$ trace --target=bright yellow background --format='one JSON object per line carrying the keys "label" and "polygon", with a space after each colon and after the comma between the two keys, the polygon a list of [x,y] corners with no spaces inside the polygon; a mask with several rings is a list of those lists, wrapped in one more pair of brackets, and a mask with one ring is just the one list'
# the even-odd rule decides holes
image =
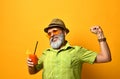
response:
{"label": "bright yellow background", "polygon": [[52,19],[57,17],[63,19],[66,24],[66,26],[70,29],[70,33],[67,36],[67,40],[73,45],[79,45],[83,46],[87,48],[98,52],[99,48],[97,40],[95,35],[91,33],[90,34],[89,28],[94,25],[100,25],[103,29],[111,50],[113,60],[109,63],[91,65],[87,64],[84,65],[83,69],[82,78],[85,79],[119,79],[120,77],[120,62],[119,64],[120,56],[119,48],[120,42],[120,26],[120,1],[118,0],[1,0],[0,3],[0,8],[1,6],[0,13],[0,79],[41,79],[41,72],[35,75],[29,75],[27,68],[26,61],[27,56],[25,53],[27,49],[28,49],[33,52],[35,45],[35,44],[38,39],[39,43],[37,51],[37,55],[40,56],[43,50],[45,50],[48,46],[49,48],[49,42],[43,31],[44,27],[45,27],[49,24]]}

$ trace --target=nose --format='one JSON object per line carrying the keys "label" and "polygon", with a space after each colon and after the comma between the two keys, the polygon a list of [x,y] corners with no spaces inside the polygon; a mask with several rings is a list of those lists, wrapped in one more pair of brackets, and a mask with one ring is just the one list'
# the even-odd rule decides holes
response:
{"label": "nose", "polygon": [[51,31],[50,37],[52,37],[56,35],[52,32]]}

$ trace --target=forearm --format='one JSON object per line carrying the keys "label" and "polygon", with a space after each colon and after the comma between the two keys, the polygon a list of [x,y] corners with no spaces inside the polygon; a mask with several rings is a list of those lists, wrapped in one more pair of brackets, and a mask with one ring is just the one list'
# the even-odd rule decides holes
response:
{"label": "forearm", "polygon": [[105,37],[103,33],[98,34],[97,36],[99,40],[98,39],[100,47],[100,52],[97,56],[96,61],[98,63],[102,63],[111,61],[111,53],[108,45]]}
{"label": "forearm", "polygon": [[107,62],[111,61],[111,53],[108,45],[106,41],[102,41],[104,42],[100,42],[100,47],[101,51],[99,55],[101,58],[102,56],[101,61],[102,62]]}

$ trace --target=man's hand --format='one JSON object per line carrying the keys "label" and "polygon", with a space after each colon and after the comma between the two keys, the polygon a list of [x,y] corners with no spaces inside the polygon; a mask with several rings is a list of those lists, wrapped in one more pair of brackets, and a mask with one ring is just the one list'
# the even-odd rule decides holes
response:
{"label": "man's hand", "polygon": [[103,31],[100,26],[92,26],[94,27],[90,28],[90,31],[95,34],[97,35],[98,39],[100,39],[105,38],[103,32]]}
{"label": "man's hand", "polygon": [[30,67],[34,67],[34,64],[30,58],[27,58],[27,65]]}
{"label": "man's hand", "polygon": [[28,67],[33,67],[37,64],[38,60],[37,55],[31,53],[31,51],[27,50],[26,53],[28,55],[27,59],[27,63]]}
{"label": "man's hand", "polygon": [[27,62],[28,68],[30,74],[34,74],[38,72],[38,71],[35,66],[37,66],[33,63],[35,62],[31,62],[33,61],[29,58],[27,58]]}

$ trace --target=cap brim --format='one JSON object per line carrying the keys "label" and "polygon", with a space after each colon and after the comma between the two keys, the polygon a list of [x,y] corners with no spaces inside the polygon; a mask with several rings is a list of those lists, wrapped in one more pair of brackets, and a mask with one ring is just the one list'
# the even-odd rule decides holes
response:
{"label": "cap brim", "polygon": [[69,30],[66,28],[60,27],[62,26],[54,25],[50,25],[50,26],[45,28],[44,31],[45,32],[47,33],[48,31],[48,29],[55,28],[60,28],[66,31],[66,33],[69,33]]}

